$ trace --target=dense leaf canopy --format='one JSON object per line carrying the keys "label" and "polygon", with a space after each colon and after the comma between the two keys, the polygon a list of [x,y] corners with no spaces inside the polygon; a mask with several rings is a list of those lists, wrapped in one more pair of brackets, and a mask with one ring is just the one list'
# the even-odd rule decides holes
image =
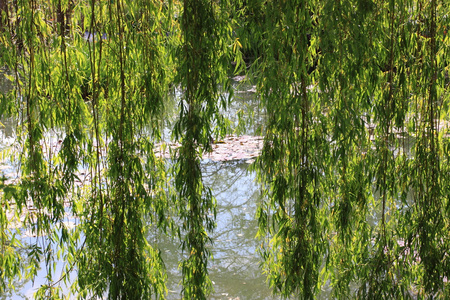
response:
{"label": "dense leaf canopy", "polygon": [[[73,284],[70,292],[80,298],[139,299],[163,298],[167,295],[165,266],[158,247],[157,236],[166,235],[177,240],[183,252],[181,297],[188,299],[208,299],[213,287],[208,275],[217,205],[209,187],[204,184],[200,163],[204,154],[212,150],[212,142],[233,130],[223,115],[234,97],[229,78],[238,74],[255,83],[261,111],[266,113],[263,150],[254,165],[264,193],[256,216],[259,226],[261,265],[274,292],[285,297],[314,299],[325,285],[332,288],[334,299],[450,298],[450,136],[449,119],[450,7],[446,0],[286,0],[282,1],[242,0],[113,0],[0,0],[0,73],[13,87],[0,95],[0,114],[15,121],[15,142],[3,150],[3,159],[18,167],[18,180],[1,179],[0,246],[0,293],[13,286],[14,279],[35,277],[43,256],[46,262],[47,279],[34,296],[38,299],[57,299],[67,297],[59,286],[64,282]],[[38,237],[24,258],[17,249],[23,249],[14,224],[19,223]],[[155,155],[156,144],[168,138],[180,144],[169,159]],[[164,136],[164,117],[172,107],[179,113],[169,137]],[[80,225],[69,229],[63,221],[68,211],[80,220]],[[68,262],[62,276],[56,275],[53,265],[57,259]],[[174,90],[180,91],[177,97],[169,97]]]}

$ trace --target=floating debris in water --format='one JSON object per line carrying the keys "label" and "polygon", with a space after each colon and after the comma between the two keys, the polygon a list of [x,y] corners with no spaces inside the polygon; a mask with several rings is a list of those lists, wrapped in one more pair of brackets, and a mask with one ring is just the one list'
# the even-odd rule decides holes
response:
{"label": "floating debris in water", "polygon": [[[263,137],[259,136],[247,136],[249,135],[238,136],[232,135],[224,138],[224,139],[213,142],[211,152],[203,154],[203,159],[208,159],[214,161],[225,161],[244,160],[248,160],[248,163],[253,163],[255,158],[261,154],[263,143]],[[157,144],[155,148],[155,155],[164,158],[169,159],[174,157],[177,149],[181,146],[177,143],[171,143],[169,144]]]}
{"label": "floating debris in water", "polygon": [[231,79],[235,81],[238,82],[242,81],[246,79],[246,76],[244,75],[239,75],[234,77]]}

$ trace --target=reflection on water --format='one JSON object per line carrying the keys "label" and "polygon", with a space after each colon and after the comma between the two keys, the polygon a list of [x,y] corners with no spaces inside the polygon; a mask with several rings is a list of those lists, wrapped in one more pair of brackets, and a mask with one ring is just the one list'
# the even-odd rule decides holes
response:
{"label": "reflection on water", "polygon": [[205,166],[205,183],[211,187],[218,203],[217,228],[213,235],[214,243],[213,253],[214,257],[211,268],[211,278],[215,283],[215,294],[219,300],[221,295],[227,294],[231,299],[270,299],[271,291],[265,286],[265,279],[259,268],[259,255],[256,251],[260,244],[255,238],[257,227],[255,216],[257,204],[261,198],[260,187],[255,182],[255,174],[247,171],[248,164],[244,162],[233,162],[229,163],[211,163]]}
{"label": "reflection on water", "polygon": [[[278,299],[278,297],[273,297],[265,282],[265,278],[259,267],[260,260],[258,252],[259,242],[255,237],[257,229],[257,224],[255,220],[256,205],[261,198],[260,187],[255,181],[255,173],[248,171],[248,164],[244,161],[233,161],[231,162],[210,162],[202,164],[205,185],[209,186],[217,200],[217,227],[212,235],[213,243],[211,249],[214,259],[209,262],[209,274],[215,290],[209,299]],[[179,245],[163,238],[159,245],[168,273],[168,285],[169,292],[168,299],[180,299],[181,285],[181,272],[178,268],[179,261],[182,255]]]}
{"label": "reflection on water", "polygon": [[231,126],[240,134],[257,136],[261,135],[262,129],[265,119],[265,114],[263,108],[260,107],[259,100],[256,96],[256,87],[246,82],[234,82],[233,86],[234,88],[234,94],[233,101],[229,105],[226,112],[223,112],[226,117],[231,121]]}
{"label": "reflection on water", "polygon": [[[39,258],[38,262],[39,267],[36,274],[33,279],[27,278],[16,278],[13,283],[15,291],[6,288],[4,295],[0,295],[0,300],[30,299],[34,299],[34,295],[40,286],[50,284],[47,278],[50,269],[55,281],[62,277],[68,267],[65,261],[57,259],[56,254],[59,250],[58,244],[49,244],[49,236],[38,236],[29,228],[17,228],[12,230],[20,241],[20,247],[15,247],[15,252],[19,253],[22,260],[21,263],[23,268],[27,268],[33,263],[32,260]],[[58,285],[64,294],[68,296],[72,280],[76,278],[76,271],[72,270],[69,274],[69,279],[67,284],[62,280]],[[78,219],[73,216],[67,209],[64,218],[62,221],[66,227],[70,229],[78,224]],[[37,249],[45,249],[49,245],[53,254],[48,257],[48,266],[46,260],[46,252],[36,256],[33,252]],[[58,236],[61,236],[61,229],[55,229]],[[83,234],[80,238],[83,239]]]}

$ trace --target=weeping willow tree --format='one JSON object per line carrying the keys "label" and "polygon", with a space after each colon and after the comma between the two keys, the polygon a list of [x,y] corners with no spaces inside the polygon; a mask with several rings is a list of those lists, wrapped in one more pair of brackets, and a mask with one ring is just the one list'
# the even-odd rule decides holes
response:
{"label": "weeping willow tree", "polygon": [[231,37],[231,28],[226,22],[228,16],[226,2],[219,4],[213,1],[197,0],[186,0],[183,4],[181,22],[181,35],[180,44],[176,52],[176,56],[179,61],[178,72],[175,80],[182,88],[184,93],[180,100],[180,115],[174,129],[175,138],[181,142],[176,163],[177,172],[175,182],[179,197],[179,208],[180,218],[183,223],[181,227],[183,232],[182,249],[186,257],[181,263],[183,289],[182,296],[186,299],[207,299],[212,289],[212,283],[208,275],[208,260],[212,255],[208,245],[211,241],[208,235],[215,228],[216,206],[215,200],[209,188],[203,184],[200,162],[203,152],[211,151],[213,137],[221,134],[225,128],[225,123],[220,114],[220,109],[226,109],[227,99],[223,95],[224,91],[230,92],[227,76],[228,67],[232,59],[228,43]]}
{"label": "weeping willow tree", "polygon": [[332,288],[334,298],[382,299],[448,297],[449,254],[448,147],[448,37],[446,33],[449,9],[446,3],[438,1],[360,1],[278,1],[263,3],[252,1],[265,18],[259,66],[259,92],[268,116],[264,147],[257,167],[267,195],[258,212],[264,269],[274,290],[286,297],[297,295],[306,299],[314,298],[322,288]]}
{"label": "weeping willow tree", "polygon": [[[258,172],[265,196],[257,209],[262,267],[274,292],[284,297],[315,298],[325,289],[332,291],[332,298],[449,298],[450,141],[448,131],[449,92],[449,5],[444,1],[345,0],[227,1],[187,0],[181,1],[28,0],[0,1],[0,63],[2,74],[15,87],[0,97],[1,114],[15,119],[16,141],[2,153],[19,169],[18,180],[1,179],[0,295],[14,284],[15,279],[34,278],[44,258],[47,280],[34,296],[39,299],[56,299],[68,296],[60,284],[71,283],[70,293],[81,298],[139,299],[164,298],[167,293],[165,269],[157,241],[163,233],[178,240],[183,252],[180,264],[183,299],[208,299],[213,287],[207,271],[213,245],[210,235],[215,228],[216,204],[209,188],[203,182],[200,164],[203,153],[210,151],[213,139],[225,133],[226,122],[220,113],[226,109],[232,94],[228,77],[234,71],[245,72],[257,82],[257,94],[266,117],[263,151],[254,167]],[[162,136],[163,118],[170,104],[169,91],[174,86],[182,92],[177,101],[179,115],[171,137],[182,144],[169,162],[153,153]],[[35,239],[26,247],[18,237],[27,229]],[[67,212],[80,220],[74,229],[67,225]],[[62,275],[55,270],[58,259],[66,262]],[[27,249],[27,258],[22,257],[16,249]]]}
{"label": "weeping willow tree", "polygon": [[[47,272],[46,283],[36,292],[36,298],[48,299],[62,297],[59,282],[70,282],[69,276],[72,270],[77,270],[72,292],[82,297],[103,297],[106,293],[110,299],[129,299],[148,298],[165,294],[164,269],[157,246],[149,243],[146,237],[148,220],[163,232],[170,228],[168,186],[163,160],[154,156],[154,143],[160,139],[161,115],[164,110],[168,84],[173,67],[167,48],[172,42],[166,34],[173,26],[169,17],[172,7],[156,1],[76,1],[17,1],[9,4],[3,12],[2,45],[2,64],[8,67],[6,75],[16,86],[9,94],[2,97],[3,113],[17,118],[17,144],[19,151],[14,159],[20,163],[20,181],[3,194],[3,206],[15,205],[16,217],[38,237],[29,254],[33,263],[22,273],[13,250],[18,244],[14,231],[8,230],[7,223],[12,221],[2,211],[2,291],[14,275],[34,277],[37,271],[41,255],[45,253]],[[79,218],[80,224],[73,230],[69,230],[63,221],[67,210]],[[62,277],[54,274],[55,262],[58,258],[68,262]]]}

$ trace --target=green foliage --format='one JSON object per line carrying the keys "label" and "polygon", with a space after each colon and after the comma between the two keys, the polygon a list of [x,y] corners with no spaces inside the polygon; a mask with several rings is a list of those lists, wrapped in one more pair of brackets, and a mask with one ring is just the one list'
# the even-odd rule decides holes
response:
{"label": "green foliage", "polygon": [[[18,181],[1,180],[0,245],[0,294],[15,285],[13,281],[36,276],[41,261],[45,261],[47,278],[34,297],[42,299],[70,297],[61,289],[61,283],[73,283],[70,292],[79,298],[142,299],[166,297],[166,275],[157,240],[162,234],[179,238],[184,257],[180,263],[182,275],[182,298],[207,300],[213,288],[208,271],[217,206],[209,188],[203,184],[200,162],[204,153],[212,150],[211,140],[226,133],[228,123],[220,113],[226,110],[233,95],[228,75],[248,71],[257,83],[257,96],[266,115],[263,152],[255,165],[265,195],[257,212],[263,269],[274,292],[284,297],[314,298],[329,287],[334,298],[388,299],[448,297],[450,184],[448,123],[449,97],[449,5],[444,1],[343,0],[229,1],[186,0],[182,1],[20,0],[0,3],[0,67],[13,88],[0,97],[0,114],[14,118],[17,135],[10,160],[20,168]],[[170,163],[154,154],[155,145],[162,140],[162,125],[170,107],[170,89],[181,89],[172,137],[181,144]],[[17,237],[27,232],[36,238],[32,245],[22,245]],[[57,260],[68,262],[62,276],[54,274]],[[64,221],[68,212],[80,220],[73,229]],[[69,278],[75,269],[77,278]]]}
{"label": "green foliage", "polygon": [[260,236],[264,238],[262,253],[270,284],[283,296],[299,295],[303,298],[313,298],[328,279],[336,298],[410,298],[414,293],[424,297],[436,295],[442,298],[446,283],[448,253],[448,216],[442,208],[448,204],[442,170],[447,164],[442,146],[445,142],[448,84],[438,79],[448,67],[448,56],[441,50],[448,41],[438,21],[448,14],[448,8],[437,1],[414,3],[398,1],[309,1],[305,2],[282,1],[266,4],[261,13],[271,17],[264,30],[267,34],[260,62],[261,75],[259,86],[263,104],[269,115],[263,152],[259,160],[260,179],[266,184],[268,198],[259,209]]}

